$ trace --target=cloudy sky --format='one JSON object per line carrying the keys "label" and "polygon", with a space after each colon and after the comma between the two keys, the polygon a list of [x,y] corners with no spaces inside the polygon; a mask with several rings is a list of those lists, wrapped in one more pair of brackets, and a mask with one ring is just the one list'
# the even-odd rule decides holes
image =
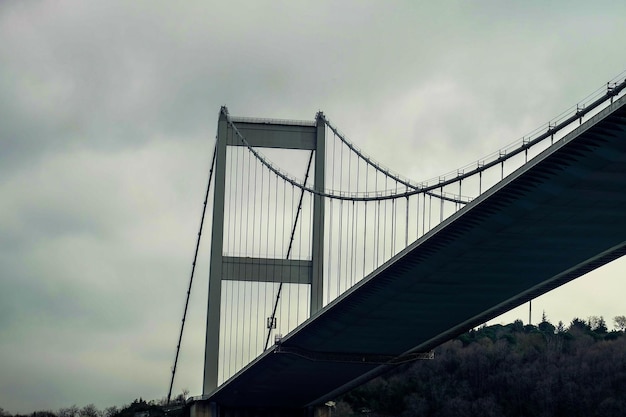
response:
{"label": "cloudy sky", "polygon": [[[0,6],[0,407],[15,413],[93,403],[102,408],[131,402],[135,398],[157,399],[166,395],[203,199],[219,108],[226,104],[233,115],[312,120],[320,109],[356,144],[388,166],[416,180],[428,179],[476,160],[516,140],[573,105],[626,69],[624,52],[626,3],[608,2],[405,1],[270,2],[50,1],[1,1]],[[544,310],[553,322],[603,314],[610,324],[613,316],[626,313],[623,303],[625,261],[617,261],[533,302],[536,321]],[[174,392],[187,388],[192,395],[201,393],[207,270],[200,267],[191,301],[190,315]],[[528,319],[525,307],[501,320]]]}

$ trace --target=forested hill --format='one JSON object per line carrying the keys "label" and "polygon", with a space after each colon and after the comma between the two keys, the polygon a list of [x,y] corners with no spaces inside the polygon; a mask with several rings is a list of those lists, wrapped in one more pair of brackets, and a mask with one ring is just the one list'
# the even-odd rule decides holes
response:
{"label": "forested hill", "polygon": [[435,350],[435,359],[418,361],[401,367],[345,395],[335,406],[334,417],[357,416],[435,416],[439,417],[492,416],[565,416],[569,417],[612,416],[626,416],[626,317],[615,317],[615,331],[609,331],[602,317],[593,317],[588,320],[574,319],[569,326],[553,325],[544,316],[544,320],[537,326],[524,326],[520,320],[506,326],[496,325],[474,330],[444,344]]}
{"label": "forested hill", "polygon": [[[614,331],[609,331],[603,317],[592,317],[587,320],[574,319],[569,326],[551,324],[545,316],[539,326],[524,326],[520,320],[511,324],[485,327],[465,333],[435,349],[435,359],[418,361],[403,365],[351,392],[337,401],[331,417],[375,417],[379,416],[452,417],[523,417],[593,417],[626,416],[626,316],[614,317]],[[188,391],[184,391],[173,400],[176,407],[165,407],[166,399],[145,401],[141,398],[121,407],[113,406],[101,411],[91,404],[82,408],[75,406],[53,411],[38,411],[25,415],[14,415],[0,408],[0,417],[181,417],[185,414],[183,408]]]}

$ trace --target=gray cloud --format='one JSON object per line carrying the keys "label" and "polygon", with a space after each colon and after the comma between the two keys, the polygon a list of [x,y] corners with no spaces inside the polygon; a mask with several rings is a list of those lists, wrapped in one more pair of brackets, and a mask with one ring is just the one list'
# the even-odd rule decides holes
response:
{"label": "gray cloud", "polygon": [[[164,2],[4,2],[0,4],[0,325],[0,406],[14,413],[93,402],[101,407],[165,395],[199,219],[219,107],[226,104],[234,115],[310,119],[321,109],[356,144],[394,170],[421,181],[465,165],[517,139],[574,104],[626,67],[619,43],[624,37],[624,4],[505,4],[497,1],[432,3],[326,2],[311,4],[288,2],[187,2],[183,5]],[[570,320],[572,314],[623,315],[613,289],[589,301],[589,287],[616,285],[620,263],[599,274],[536,301],[554,319]],[[200,391],[203,352],[207,259],[199,263],[176,387]],[[567,299],[585,300],[574,311]]]}

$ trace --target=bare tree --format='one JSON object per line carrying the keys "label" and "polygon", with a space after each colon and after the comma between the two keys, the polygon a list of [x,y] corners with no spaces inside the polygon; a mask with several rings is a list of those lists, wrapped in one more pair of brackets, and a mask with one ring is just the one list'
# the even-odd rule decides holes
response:
{"label": "bare tree", "polygon": [[622,315],[620,316],[615,316],[613,320],[615,329],[619,331],[626,331],[626,316]]}
{"label": "bare tree", "polygon": [[85,406],[79,411],[79,417],[100,417],[101,415],[100,411],[98,410],[94,404],[90,404]]}
{"label": "bare tree", "polygon": [[119,408],[116,406],[112,406],[107,408],[103,411],[103,416],[106,417],[112,417],[120,412]]}
{"label": "bare tree", "polygon": [[606,323],[603,317],[604,316],[590,316],[588,320],[589,328],[590,326],[591,330],[597,333],[606,333],[608,330]]}
{"label": "bare tree", "polygon": [[71,406],[66,408],[63,408],[59,409],[58,413],[57,413],[59,417],[78,417],[80,409],[75,405]]}

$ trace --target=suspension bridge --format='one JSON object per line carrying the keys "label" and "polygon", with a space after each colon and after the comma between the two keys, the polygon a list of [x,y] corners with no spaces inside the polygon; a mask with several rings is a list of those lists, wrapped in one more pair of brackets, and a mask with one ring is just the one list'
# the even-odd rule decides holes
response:
{"label": "suspension bridge", "polygon": [[[574,108],[507,148],[473,164],[425,182],[413,182],[380,165],[346,138],[321,111],[312,122],[232,117],[224,106],[220,111],[214,155],[205,202],[212,200],[211,251],[203,393],[191,401],[193,415],[304,415],[325,402],[401,363],[431,357],[434,347],[513,308],[626,254],[626,82],[621,75]],[[178,359],[177,349],[170,392]]]}

